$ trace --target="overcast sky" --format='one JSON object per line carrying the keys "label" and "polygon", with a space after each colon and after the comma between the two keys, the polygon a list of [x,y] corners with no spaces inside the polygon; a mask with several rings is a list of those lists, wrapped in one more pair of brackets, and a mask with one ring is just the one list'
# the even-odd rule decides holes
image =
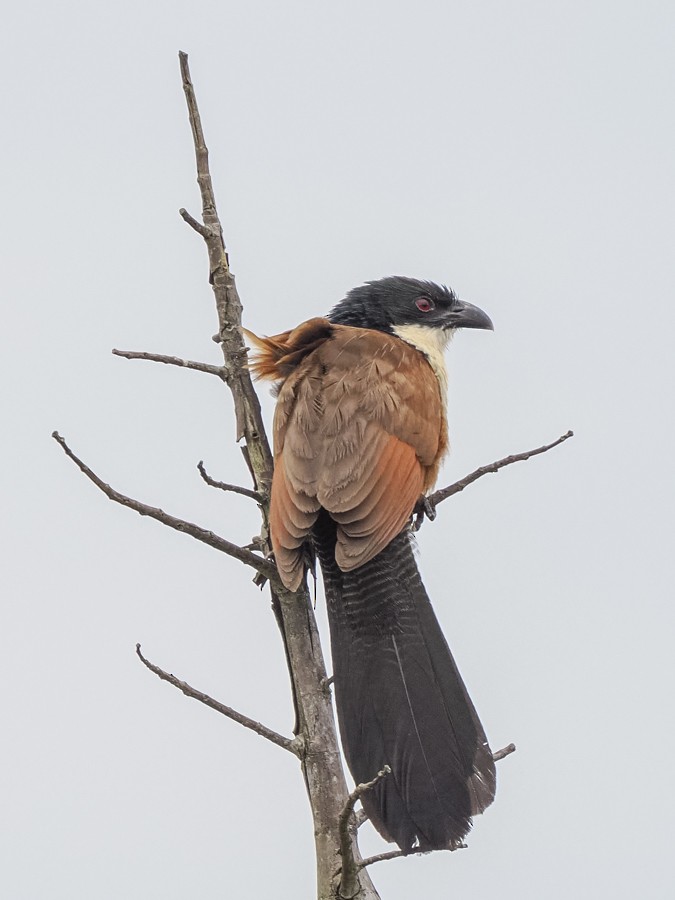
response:
{"label": "overcast sky", "polygon": [[[669,2],[308,2],[24,2],[4,11],[2,34],[2,299],[2,567],[0,795],[0,895],[12,900],[214,900],[237,896],[313,897],[313,830],[296,760],[184,696],[145,671],[133,653],[138,640],[152,661],[285,734],[293,727],[284,657],[267,600],[240,565],[185,537],[106,501],[49,438],[56,427],[105,480],[121,490],[243,543],[258,531],[255,504],[207,489],[194,468],[201,458],[216,478],[247,483],[226,389],[209,375],[111,357],[111,347],[168,353],[217,363],[216,322],[202,241],[180,220],[178,207],[200,211],[176,52],[189,51],[223,223],[250,329],[271,334],[328,310],[351,286],[392,273],[444,281],[492,315],[495,333],[461,332],[449,349],[451,456],[440,477],[444,484],[493,459],[538,445],[574,428],[576,437],[548,454],[484,479],[445,505],[419,536],[422,575],[494,748],[514,740],[518,752],[499,764],[497,798],[470,835],[468,851],[386,862],[371,871],[383,900],[444,897],[537,900],[664,898],[672,892],[673,778],[673,445],[674,5]],[[362,839],[365,853],[386,849],[372,832]]]}

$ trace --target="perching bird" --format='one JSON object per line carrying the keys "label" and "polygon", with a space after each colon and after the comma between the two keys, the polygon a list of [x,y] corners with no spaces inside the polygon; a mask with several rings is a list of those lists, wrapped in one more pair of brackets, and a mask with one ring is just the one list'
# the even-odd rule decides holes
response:
{"label": "perching bird", "polygon": [[471,816],[482,812],[495,798],[495,768],[486,737],[435,616],[415,562],[409,523],[418,500],[432,489],[448,445],[446,413],[447,374],[442,353],[457,328],[493,329],[488,315],[443,286],[404,277],[388,277],[354,289],[324,318],[313,318],[292,330],[266,339],[248,335],[259,349],[250,366],[255,375],[280,382],[274,424],[274,473],[271,492],[270,533],[277,566],[285,587],[296,590],[304,579],[308,544],[319,558],[325,585],[330,626],[336,703],[345,757],[356,783],[368,782],[388,763],[392,772],[361,798],[366,813],[385,840],[396,842],[403,851],[454,848],[471,828]]}

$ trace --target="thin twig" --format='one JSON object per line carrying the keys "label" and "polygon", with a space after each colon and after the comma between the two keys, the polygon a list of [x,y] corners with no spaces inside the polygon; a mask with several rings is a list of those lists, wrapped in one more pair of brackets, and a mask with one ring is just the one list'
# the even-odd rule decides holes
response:
{"label": "thin twig", "polygon": [[207,485],[224,491],[236,493],[250,498],[259,503],[263,501],[260,494],[254,490],[216,480],[211,477],[205,469],[203,461],[200,461],[197,466],[200,475]]}
{"label": "thin twig", "polygon": [[[207,240],[217,237],[222,237],[222,230],[218,218],[214,191],[209,166],[209,157],[199,111],[190,74],[187,54],[179,51],[179,59],[184,92],[188,109],[188,114],[193,137],[197,168],[197,179],[202,201],[202,212],[204,220],[203,231],[196,229]],[[181,210],[181,216],[193,227],[200,225],[187,211]]]}
{"label": "thin twig", "polygon": [[445,488],[436,491],[426,498],[432,509],[437,507],[439,503],[453,495],[462,491],[469,485],[484,475],[496,472],[504,467],[520,461],[524,461],[532,457],[543,453],[559,445],[573,436],[573,431],[570,430],[553,442],[526,452],[508,456],[493,463],[479,468],[464,478]]}
{"label": "thin twig", "polygon": [[288,738],[226,705],[223,704],[156,666],[143,656],[140,643],[136,643],[136,653],[146,667],[161,679],[171,684],[187,696],[197,700],[232,720],[253,731],[271,742],[300,757],[301,747],[300,749],[301,740]]}
{"label": "thin twig", "polygon": [[179,209],[179,213],[185,222],[189,225],[206,240],[214,236],[214,234],[210,228],[202,224],[191,215],[185,208]]}
{"label": "thin twig", "polygon": [[358,784],[349,795],[339,818],[340,848],[342,862],[341,867],[341,879],[338,895],[345,900],[352,900],[360,890],[358,875],[359,869],[363,867],[362,862],[356,863],[352,848],[352,830],[350,826],[355,805],[362,795],[371,789],[384,778],[391,773],[391,768],[386,764],[370,782]]}
{"label": "thin twig", "polygon": [[68,457],[73,460],[87,478],[91,481],[110,499],[137,512],[141,515],[150,517],[173,529],[186,534],[228,555],[253,568],[262,575],[271,580],[276,580],[276,570],[272,563],[237,545],[195,524],[174,517],[157,508],[155,508],[120,493],[107,484],[73,453],[63,437],[56,431],[51,435],[61,446]]}
{"label": "thin twig", "polygon": [[516,747],[514,743],[511,743],[499,750],[494,752],[492,755],[494,761],[500,760],[515,752],[516,751]]}
{"label": "thin twig", "polygon": [[359,868],[365,868],[377,862],[398,858],[405,855],[411,855],[413,854],[404,854],[402,850],[398,849],[385,852],[364,858],[359,865]]}
{"label": "thin twig", "polygon": [[[416,855],[425,855],[433,851],[422,849],[414,849],[406,853],[399,849],[388,851],[365,858],[358,864],[358,868],[362,869],[381,861],[385,861],[402,857],[408,857]],[[467,845],[461,842],[454,845],[452,848],[448,847],[448,850],[466,849]]]}
{"label": "thin twig", "polygon": [[153,361],[203,372],[217,376],[223,380],[227,379],[227,370],[222,366],[216,366],[204,363],[188,360],[173,356],[144,352],[128,351],[113,349],[111,354],[128,359],[137,359],[149,361]]}
{"label": "thin twig", "polygon": [[[359,868],[365,868],[375,863],[405,856],[406,857],[426,855],[434,851],[427,849],[421,849],[413,849],[406,853],[400,849],[396,850],[388,851],[365,858],[359,865]],[[444,848],[439,848],[452,852],[458,850],[467,849],[468,845],[462,841],[458,841],[451,846]]]}
{"label": "thin twig", "polygon": [[[414,849],[406,853],[399,849],[397,850],[388,851],[365,858],[358,865],[359,869],[365,868],[377,862],[390,860],[405,856],[407,857],[415,855],[425,855],[433,851],[425,849]],[[468,845],[461,841],[456,843],[451,847],[445,849],[452,851],[463,849],[467,849]]]}

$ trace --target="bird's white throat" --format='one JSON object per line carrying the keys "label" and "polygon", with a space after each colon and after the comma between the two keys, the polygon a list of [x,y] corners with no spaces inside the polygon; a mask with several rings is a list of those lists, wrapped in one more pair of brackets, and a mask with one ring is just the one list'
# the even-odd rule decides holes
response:
{"label": "bird's white throat", "polygon": [[445,415],[447,403],[448,377],[444,354],[449,342],[454,334],[454,329],[445,329],[415,324],[393,326],[394,334],[416,348],[425,355],[437,378],[441,393],[443,415]]}

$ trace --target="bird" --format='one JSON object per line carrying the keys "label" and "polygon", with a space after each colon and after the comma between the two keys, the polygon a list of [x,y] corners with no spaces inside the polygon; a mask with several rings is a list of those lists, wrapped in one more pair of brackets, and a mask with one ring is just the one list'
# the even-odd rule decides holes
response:
{"label": "bird", "polygon": [[494,329],[489,316],[445,286],[409,277],[390,276],[355,287],[324,316],[312,318],[291,330],[265,338],[246,332],[254,347],[248,366],[255,377],[275,381],[274,460],[269,519],[271,543],[281,582],[292,591],[302,586],[310,557],[319,559],[323,577],[330,631],[335,700],[344,755],[356,784],[368,783],[388,765],[390,772],[360,797],[364,811],[384,840],[397,843],[403,853],[457,848],[472,826],[472,817],[484,811],[495,798],[495,766],[487,738],[436,617],[418,570],[410,524],[419,503],[431,491],[448,448],[447,404],[448,378],[443,352],[458,328]]}

